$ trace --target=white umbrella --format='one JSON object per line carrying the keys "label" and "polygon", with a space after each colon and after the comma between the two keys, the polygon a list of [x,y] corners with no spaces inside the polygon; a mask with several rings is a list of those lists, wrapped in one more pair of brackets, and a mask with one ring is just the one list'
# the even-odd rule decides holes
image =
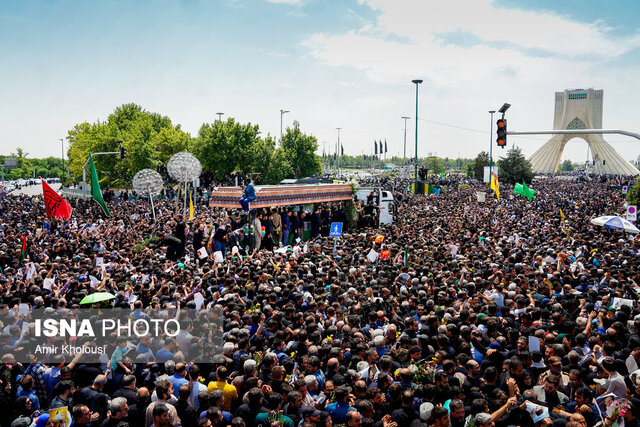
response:
{"label": "white umbrella", "polygon": [[610,216],[603,216],[591,219],[591,223],[595,225],[602,226],[607,228],[616,230],[625,231],[629,233],[640,233],[640,229],[637,228],[634,224],[629,221],[618,216],[608,215]]}

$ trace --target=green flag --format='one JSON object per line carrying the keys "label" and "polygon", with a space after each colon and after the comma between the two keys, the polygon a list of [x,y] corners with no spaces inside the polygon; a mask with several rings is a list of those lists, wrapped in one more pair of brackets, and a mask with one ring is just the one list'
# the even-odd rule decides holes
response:
{"label": "green flag", "polygon": [[523,188],[525,192],[526,193],[527,193],[526,197],[530,200],[535,200],[535,195],[536,191],[528,188],[525,181],[523,179]]}
{"label": "green flag", "polygon": [[91,184],[91,193],[93,198],[102,208],[103,212],[107,217],[111,216],[111,215],[102,196],[99,184],[97,173],[93,159],[90,154],[90,162]]}
{"label": "green flag", "polygon": [[529,200],[535,199],[535,195],[536,191],[534,190],[529,189],[524,181],[523,180],[523,184],[516,183],[514,190],[514,194],[518,194],[522,195],[528,199]]}

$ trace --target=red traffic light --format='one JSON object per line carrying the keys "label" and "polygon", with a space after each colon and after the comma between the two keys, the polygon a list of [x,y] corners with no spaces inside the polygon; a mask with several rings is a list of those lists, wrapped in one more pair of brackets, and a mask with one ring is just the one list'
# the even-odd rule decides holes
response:
{"label": "red traffic light", "polygon": [[496,138],[497,145],[504,148],[506,146],[507,142],[507,124],[506,119],[499,119],[497,122],[497,140]]}

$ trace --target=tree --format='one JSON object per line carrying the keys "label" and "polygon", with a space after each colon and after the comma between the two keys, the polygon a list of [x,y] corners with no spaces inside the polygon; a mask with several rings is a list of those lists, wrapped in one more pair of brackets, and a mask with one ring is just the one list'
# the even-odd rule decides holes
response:
{"label": "tree", "polygon": [[317,139],[313,136],[302,133],[300,129],[298,121],[294,121],[292,127],[288,127],[282,139],[282,147],[284,150],[284,154],[293,171],[296,178],[311,176],[321,170],[321,163],[320,158],[314,153],[318,148]]}
{"label": "tree", "polygon": [[628,193],[627,194],[627,201],[632,205],[636,205],[640,204],[640,179],[638,179],[633,187],[629,189]]}
{"label": "tree", "polygon": [[257,146],[260,142],[258,125],[244,124],[237,123],[232,117],[225,122],[218,120],[211,124],[203,124],[200,129],[198,137],[191,143],[191,151],[201,162],[204,169],[210,172],[218,179],[224,179],[234,172],[245,174],[256,171],[252,168],[255,164],[253,156]]}
{"label": "tree", "polygon": [[440,174],[445,171],[444,162],[439,158],[435,156],[431,156],[426,158],[425,157],[423,164],[428,169],[428,173],[435,174]]}
{"label": "tree", "polygon": [[481,151],[476,157],[473,161],[471,166],[473,173],[473,177],[478,180],[482,181],[484,177],[484,167],[490,166],[490,160],[488,152]]}
{"label": "tree", "polygon": [[283,148],[276,148],[276,140],[269,135],[266,138],[258,140],[252,149],[252,157],[253,161],[251,167],[251,172],[260,174],[258,181],[265,184],[276,184],[287,178],[292,178],[294,174],[292,169],[286,158]]}
{"label": "tree", "polygon": [[564,172],[570,172],[574,170],[575,168],[573,164],[570,160],[566,159],[560,166],[560,170]]}
{"label": "tree", "polygon": [[531,164],[524,156],[519,148],[514,148],[509,150],[506,157],[502,158],[498,161],[500,182],[513,184],[524,181],[530,183],[534,176],[534,174],[531,168]]}
{"label": "tree", "polygon": [[187,148],[190,138],[189,134],[181,130],[179,126],[173,126],[170,119],[157,113],[148,112],[136,104],[125,104],[115,109],[106,122],[82,123],[76,125],[67,133],[70,144],[68,152],[70,174],[74,180],[82,179],[82,169],[90,153],[99,152],[118,152],[122,145],[127,152],[124,160],[117,155],[101,156],[95,158],[96,167],[105,181],[118,185],[129,186],[133,175],[140,170],[146,168],[156,169],[167,161],[170,156]]}

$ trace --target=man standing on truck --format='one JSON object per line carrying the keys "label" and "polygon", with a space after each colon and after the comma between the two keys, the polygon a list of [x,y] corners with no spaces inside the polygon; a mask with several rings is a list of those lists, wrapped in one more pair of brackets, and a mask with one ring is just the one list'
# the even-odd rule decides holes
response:
{"label": "man standing on truck", "polygon": [[239,201],[242,207],[243,211],[249,212],[250,209],[249,204],[257,198],[256,194],[255,189],[250,179],[245,179],[245,188],[243,191],[242,196]]}

